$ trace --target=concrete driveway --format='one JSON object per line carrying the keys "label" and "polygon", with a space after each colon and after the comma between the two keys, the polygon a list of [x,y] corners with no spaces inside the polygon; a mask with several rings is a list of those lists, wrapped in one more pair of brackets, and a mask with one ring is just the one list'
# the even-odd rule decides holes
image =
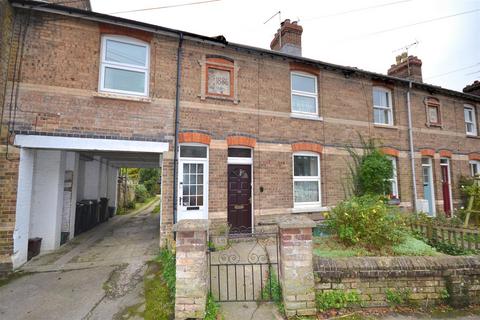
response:
{"label": "concrete driveway", "polygon": [[154,257],[158,251],[159,237],[159,215],[151,215],[155,203],[139,212],[125,216],[117,216],[105,223],[83,234],[56,251],[33,259],[22,268],[28,274],[15,280],[0,288],[0,319],[49,319],[120,319],[129,306],[140,306],[143,302],[143,277],[146,267],[146,262]]}

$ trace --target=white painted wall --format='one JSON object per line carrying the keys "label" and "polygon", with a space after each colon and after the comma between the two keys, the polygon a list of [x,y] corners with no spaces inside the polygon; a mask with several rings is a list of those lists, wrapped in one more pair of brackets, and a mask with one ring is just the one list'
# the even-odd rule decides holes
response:
{"label": "white painted wall", "polygon": [[77,201],[83,200],[84,198],[84,194],[85,174],[85,162],[83,159],[79,159],[78,162],[78,166],[77,183],[76,181],[77,187],[77,191],[76,193],[77,197]]}
{"label": "white painted wall", "polygon": [[66,166],[65,170],[69,170],[73,171],[73,177],[72,190],[71,203],[70,208],[68,208],[70,218],[69,229],[70,234],[69,239],[72,239],[74,235],[75,219],[76,204],[77,200],[78,186],[80,170],[79,171],[80,164],[79,157],[79,153],[75,152],[66,152]]}
{"label": "white painted wall", "polygon": [[20,154],[18,185],[17,193],[16,212],[15,227],[13,236],[14,240],[14,252],[12,258],[13,268],[18,268],[27,261],[30,215],[32,193],[33,175],[35,155],[35,150],[22,148],[21,147]]}
{"label": "white painted wall", "polygon": [[107,187],[107,197],[109,200],[109,206],[117,207],[117,188],[118,172],[118,168],[113,167],[109,166],[108,168]]}
{"label": "white painted wall", "polygon": [[30,226],[29,238],[38,237],[42,238],[41,252],[54,250],[59,247],[60,241],[61,218],[63,203],[63,193],[65,162],[65,151],[37,150],[34,166],[33,179],[33,186],[31,207]]}
{"label": "white painted wall", "polygon": [[104,161],[100,165],[100,176],[99,174],[100,182],[99,180],[100,187],[99,198],[103,198],[107,197],[107,188],[108,170],[108,166],[104,159]]}
{"label": "white painted wall", "polygon": [[95,160],[89,161],[85,161],[85,169],[83,191],[83,199],[93,200],[97,199],[98,201],[100,197],[100,185],[101,165],[100,158],[95,156]]}

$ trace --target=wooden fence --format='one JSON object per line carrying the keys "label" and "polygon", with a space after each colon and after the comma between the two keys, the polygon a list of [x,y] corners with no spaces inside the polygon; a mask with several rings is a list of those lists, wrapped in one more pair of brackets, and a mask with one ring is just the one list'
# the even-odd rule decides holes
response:
{"label": "wooden fence", "polygon": [[434,225],[419,223],[412,223],[411,226],[412,230],[421,233],[424,237],[441,242],[451,244],[457,246],[461,248],[472,250],[480,250],[480,230],[477,228],[469,228],[446,226],[438,225]]}

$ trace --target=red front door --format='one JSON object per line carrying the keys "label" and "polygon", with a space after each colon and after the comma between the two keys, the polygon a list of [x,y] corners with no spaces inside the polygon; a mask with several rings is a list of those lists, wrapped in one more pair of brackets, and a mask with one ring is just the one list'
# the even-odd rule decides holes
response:
{"label": "red front door", "polygon": [[231,232],[250,232],[251,230],[252,219],[251,214],[251,165],[235,165],[228,165],[228,222],[231,227]]}
{"label": "red front door", "polygon": [[442,185],[443,201],[443,205],[444,211],[447,217],[451,217],[451,201],[450,192],[449,171],[449,166],[447,165],[441,165],[442,177]]}

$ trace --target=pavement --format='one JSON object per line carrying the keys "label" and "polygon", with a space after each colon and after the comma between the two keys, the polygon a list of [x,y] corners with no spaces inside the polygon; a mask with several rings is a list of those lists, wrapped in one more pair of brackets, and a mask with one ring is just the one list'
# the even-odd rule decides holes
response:
{"label": "pavement", "polygon": [[0,319],[16,320],[97,319],[124,319],[129,307],[133,306],[137,307],[143,303],[143,276],[146,269],[146,262],[157,255],[159,242],[159,215],[151,215],[155,202],[138,212],[123,216],[117,216],[78,237],[54,252],[34,258],[22,267],[25,274],[0,288]]}
{"label": "pavement", "polygon": [[220,309],[221,313],[225,320],[279,320],[283,319],[278,312],[276,307],[273,303],[267,302],[262,303],[252,302],[228,302],[220,304]]}

